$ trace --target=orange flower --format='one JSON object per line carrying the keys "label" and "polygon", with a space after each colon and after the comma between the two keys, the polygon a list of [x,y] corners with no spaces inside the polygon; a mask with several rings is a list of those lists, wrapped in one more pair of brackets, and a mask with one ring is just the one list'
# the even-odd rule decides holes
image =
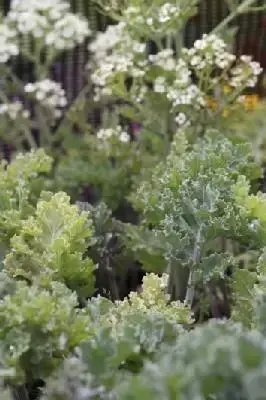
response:
{"label": "orange flower", "polygon": [[206,100],[208,106],[211,110],[215,110],[216,109],[218,104],[216,100],[212,97],[207,97]]}
{"label": "orange flower", "polygon": [[251,111],[255,109],[257,106],[259,102],[259,96],[255,94],[251,94],[253,95],[246,95],[244,98],[244,107],[247,111]]}

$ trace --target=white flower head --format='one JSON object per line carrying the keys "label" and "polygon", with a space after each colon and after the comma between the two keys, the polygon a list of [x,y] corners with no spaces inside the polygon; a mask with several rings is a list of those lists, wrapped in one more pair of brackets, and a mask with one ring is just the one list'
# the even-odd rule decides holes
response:
{"label": "white flower head", "polygon": [[196,69],[201,70],[208,67],[211,68],[217,68],[224,69],[230,67],[235,60],[235,56],[227,51],[227,45],[221,38],[214,34],[204,34],[202,39],[196,40],[192,49],[184,49],[183,52],[184,56],[192,67]]}
{"label": "white flower head", "polygon": [[62,110],[66,107],[67,103],[67,99],[64,90],[59,83],[52,81],[48,79],[43,79],[45,80],[38,81],[34,83],[29,83],[24,86],[25,93],[28,93],[34,97],[40,104],[51,112],[55,118],[59,118],[62,114]]}
{"label": "white flower head", "polygon": [[32,36],[37,39],[42,39],[44,44],[52,47],[56,50],[70,49],[84,41],[86,37],[90,35],[90,31],[86,20],[81,16],[70,12],[70,6],[68,2],[61,0],[13,0],[11,7],[6,19],[7,21],[19,35],[23,35],[27,34]]}
{"label": "white flower head", "polygon": [[167,71],[172,71],[174,70],[176,66],[176,62],[173,56],[173,50],[171,49],[165,49],[155,54],[157,55],[150,55],[149,57],[149,61]]}
{"label": "white flower head", "polygon": [[119,124],[117,127],[111,128],[100,129],[97,133],[96,135],[98,139],[99,139],[102,141],[107,141],[112,138],[118,138],[121,142],[126,143],[130,141],[130,135],[125,131],[123,131],[121,126]]}
{"label": "white flower head", "polygon": [[130,141],[130,137],[128,133],[124,131],[122,131],[119,137],[119,140],[124,143],[126,143]]}
{"label": "white flower head", "polygon": [[231,78],[229,84],[233,87],[254,87],[257,83],[259,76],[263,70],[258,62],[253,61],[251,56],[242,55],[240,58],[240,62],[231,70]]}
{"label": "white flower head", "polygon": [[18,101],[13,102],[0,104],[0,120],[2,116],[3,117],[7,118],[10,120],[14,121],[18,119],[22,119],[27,120],[29,119],[30,115],[29,111],[24,108],[22,103]]}
{"label": "white flower head", "polygon": [[166,91],[167,90],[165,77],[161,76],[160,76],[156,78],[154,82],[154,92],[159,93],[165,93]]}
{"label": "white flower head", "polygon": [[19,54],[19,49],[16,38],[16,32],[13,28],[9,28],[7,24],[0,24],[0,63],[6,63],[11,57],[16,56]]}
{"label": "white flower head", "polygon": [[184,113],[180,113],[176,116],[175,121],[180,125],[184,125],[187,119],[185,114]]}

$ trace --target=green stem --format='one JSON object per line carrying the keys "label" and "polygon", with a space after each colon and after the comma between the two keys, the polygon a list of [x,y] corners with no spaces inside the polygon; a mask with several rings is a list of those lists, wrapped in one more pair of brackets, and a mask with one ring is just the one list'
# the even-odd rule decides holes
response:
{"label": "green stem", "polygon": [[185,296],[186,292],[186,287],[188,280],[189,276],[188,275],[188,270],[187,268],[182,266],[177,262],[173,260],[169,262],[168,269],[169,278],[167,291],[170,296],[171,301],[184,301]]}
{"label": "green stem", "polygon": [[12,389],[12,396],[13,400],[29,400],[29,397],[28,392],[25,386],[26,385],[21,385],[23,386],[19,386]]}
{"label": "green stem", "polygon": [[248,12],[251,13],[255,12],[254,13],[262,11],[265,11],[266,9],[266,5],[264,6],[253,7],[249,8]]}
{"label": "green stem", "polygon": [[249,7],[257,0],[246,0],[238,6],[235,11],[230,14],[219,24],[212,30],[211,34],[215,34],[219,33],[233,20],[240,14],[245,13],[249,11]]}
{"label": "green stem", "polygon": [[52,137],[50,128],[47,122],[47,118],[43,115],[42,111],[37,105],[36,113],[37,119],[39,126],[39,133],[40,147],[50,146],[51,145]]}
{"label": "green stem", "polygon": [[176,36],[175,38],[176,58],[179,59],[181,57],[181,53],[184,46],[184,35],[183,31],[180,30]]}
{"label": "green stem", "polygon": [[31,134],[27,129],[24,129],[23,131],[25,139],[26,139],[31,149],[36,149],[37,147],[37,146],[34,139]]}

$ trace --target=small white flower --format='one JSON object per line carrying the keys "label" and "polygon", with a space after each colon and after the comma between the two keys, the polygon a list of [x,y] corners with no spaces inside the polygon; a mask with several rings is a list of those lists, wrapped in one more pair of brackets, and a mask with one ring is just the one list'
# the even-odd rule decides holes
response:
{"label": "small white flower", "polygon": [[97,133],[96,135],[99,140],[105,141],[113,137],[114,137],[118,138],[121,142],[125,143],[130,141],[130,135],[125,131],[123,131],[121,126],[119,125],[114,128],[100,129]]}
{"label": "small white flower", "polygon": [[190,64],[193,66],[197,66],[199,65],[201,61],[201,56],[200,58],[197,54],[197,56],[193,56],[191,59]]}
{"label": "small white flower", "polygon": [[120,141],[125,143],[130,141],[130,137],[128,133],[124,131],[120,134],[119,138],[120,140]]}
{"label": "small white flower", "polygon": [[187,119],[185,114],[183,113],[179,113],[175,119],[175,120],[179,125],[183,125],[186,121]]}
{"label": "small white flower", "polygon": [[157,93],[165,93],[166,91],[166,82],[164,77],[160,77],[160,76],[156,78],[154,82],[154,91]]}
{"label": "small white flower", "polygon": [[144,53],[146,49],[146,44],[141,43],[137,42],[135,42],[134,41],[133,46],[132,48],[134,52],[139,53]]}
{"label": "small white flower", "polygon": [[14,29],[9,28],[7,24],[0,24],[0,62],[4,63],[8,61],[11,57],[16,56],[19,54],[19,49],[18,45],[16,41],[16,33]]}
{"label": "small white flower", "polygon": [[23,105],[21,102],[17,101],[16,102],[12,102],[8,103],[0,104],[0,119],[1,117],[2,116],[8,118],[13,121],[20,118],[24,119],[28,119],[30,115],[29,111],[24,109]]}

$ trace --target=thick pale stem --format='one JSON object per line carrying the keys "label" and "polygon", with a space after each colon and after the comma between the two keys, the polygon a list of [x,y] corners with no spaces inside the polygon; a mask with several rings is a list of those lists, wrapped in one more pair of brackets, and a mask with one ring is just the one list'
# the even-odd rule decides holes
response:
{"label": "thick pale stem", "polygon": [[194,299],[195,291],[195,284],[194,280],[195,270],[199,263],[200,259],[200,251],[201,231],[201,225],[198,230],[195,244],[193,253],[193,257],[192,264],[189,275],[185,300],[185,303],[191,307]]}
{"label": "thick pale stem", "polygon": [[195,293],[194,276],[194,270],[191,270],[189,276],[189,280],[188,280],[186,296],[185,301],[186,304],[191,307],[192,305]]}

